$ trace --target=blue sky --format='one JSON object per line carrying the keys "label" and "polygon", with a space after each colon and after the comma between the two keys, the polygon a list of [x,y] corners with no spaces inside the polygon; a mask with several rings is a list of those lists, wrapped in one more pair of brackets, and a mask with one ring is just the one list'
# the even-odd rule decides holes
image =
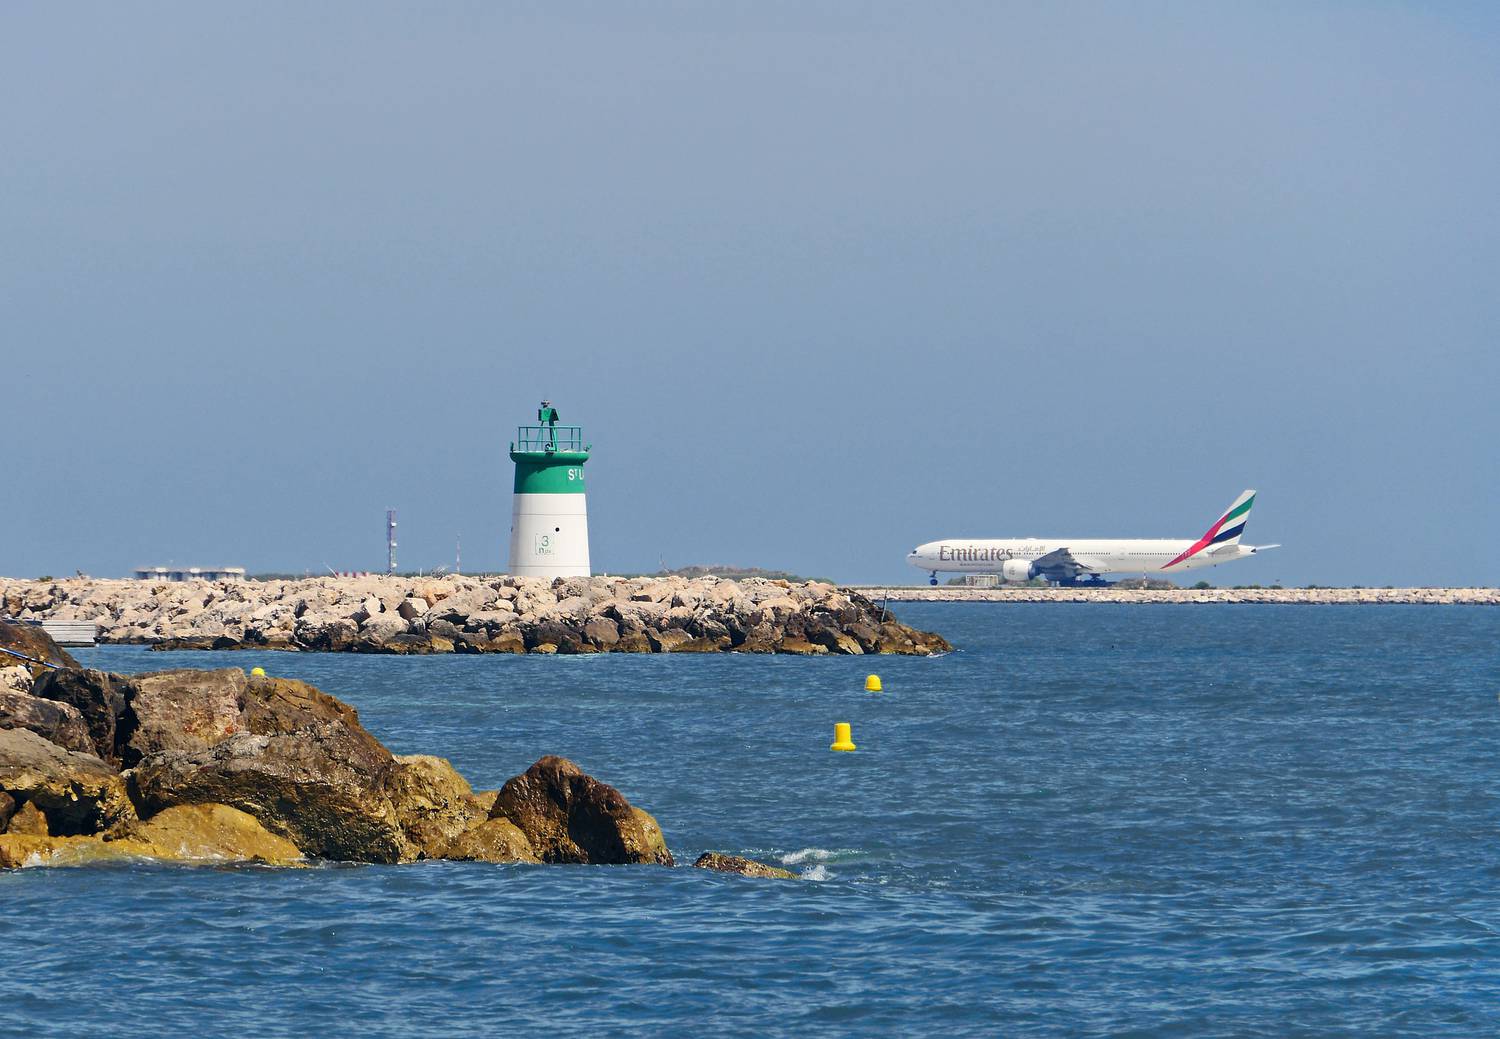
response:
{"label": "blue sky", "polygon": [[115,573],[168,562],[286,570],[382,567],[384,508],[400,509],[403,567],[449,564],[461,533],[467,570],[504,568],[513,428],[547,395],[595,441],[589,480],[595,569],[620,572],[700,562],[777,566],[849,580],[916,580],[903,555],[916,542],[952,535],[1196,536],[1244,486],[1261,490],[1248,540],[1285,542],[1281,552],[1211,573],[1217,583],[1494,584],[1500,244],[1500,18],[1486,5],[1322,4],[818,4],[70,5],[12,3],[0,9],[0,309],[6,464],[0,574]]}

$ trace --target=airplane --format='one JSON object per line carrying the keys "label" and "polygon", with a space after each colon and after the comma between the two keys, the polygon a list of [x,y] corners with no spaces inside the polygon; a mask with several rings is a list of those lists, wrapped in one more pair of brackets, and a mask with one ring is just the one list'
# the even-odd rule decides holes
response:
{"label": "airplane", "polygon": [[[938,572],[998,574],[1004,581],[1023,582],[1039,577],[1058,584],[1106,584],[1099,575],[1110,573],[1177,573],[1221,564],[1281,546],[1275,545],[1250,546],[1239,543],[1257,492],[1246,489],[1199,539],[956,539],[930,542],[913,549],[906,558],[913,567],[930,572],[930,585],[938,585]],[[1086,573],[1089,581],[1079,581]]]}

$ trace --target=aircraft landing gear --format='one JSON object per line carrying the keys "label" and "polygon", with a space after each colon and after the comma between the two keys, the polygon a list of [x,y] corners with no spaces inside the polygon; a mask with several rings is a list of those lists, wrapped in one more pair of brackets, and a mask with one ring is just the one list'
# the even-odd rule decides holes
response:
{"label": "aircraft landing gear", "polygon": [[931,572],[929,579],[929,584],[932,586],[936,586],[939,584],[936,572]]}

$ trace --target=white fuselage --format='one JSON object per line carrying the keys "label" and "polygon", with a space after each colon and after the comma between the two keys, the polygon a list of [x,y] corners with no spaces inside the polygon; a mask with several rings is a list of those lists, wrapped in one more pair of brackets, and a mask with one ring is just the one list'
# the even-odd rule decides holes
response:
{"label": "white fuselage", "polygon": [[[1196,544],[1196,539],[1024,539],[952,539],[925,543],[908,554],[908,562],[919,569],[933,572],[1004,573],[1006,561],[1033,561],[1065,547],[1084,571],[1091,574],[1160,572]],[[1235,543],[1209,547],[1171,566],[1167,574],[1217,565],[1255,554],[1256,548]]]}

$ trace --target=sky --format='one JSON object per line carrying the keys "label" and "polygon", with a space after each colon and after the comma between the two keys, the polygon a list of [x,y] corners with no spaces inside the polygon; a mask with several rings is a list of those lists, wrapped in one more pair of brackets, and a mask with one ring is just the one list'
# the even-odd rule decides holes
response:
{"label": "sky", "polygon": [[704,564],[779,567],[849,582],[921,581],[903,557],[916,543],[954,536],[1198,536],[1244,487],[1260,491],[1245,539],[1286,547],[1203,575],[1216,583],[1488,585],[1500,584],[1495,457],[1500,428],[1500,8],[1485,4],[388,3],[0,5],[0,459],[0,574],[120,576],[142,565],[244,566],[254,571],[383,569],[385,508],[398,508],[402,569],[450,566],[461,535],[464,571],[504,571],[510,507],[509,441],[546,396],[593,441],[588,497],[596,572]]}

